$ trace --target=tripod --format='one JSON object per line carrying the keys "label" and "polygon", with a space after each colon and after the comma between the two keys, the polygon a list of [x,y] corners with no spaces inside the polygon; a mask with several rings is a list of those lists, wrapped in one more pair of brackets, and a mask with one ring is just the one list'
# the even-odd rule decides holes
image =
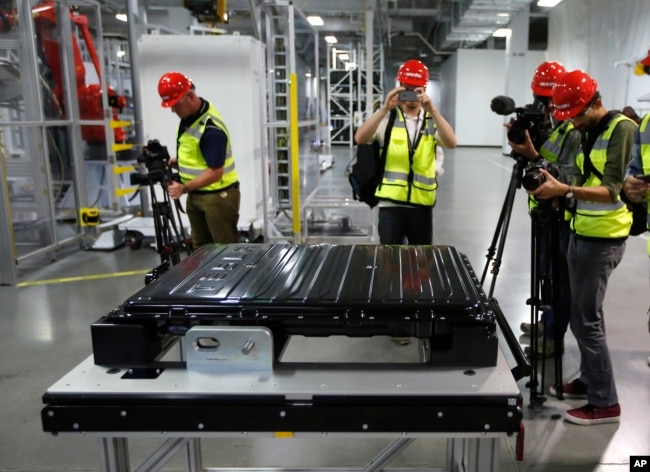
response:
{"label": "tripod", "polygon": [[[559,322],[561,289],[568,287],[568,281],[561,278],[561,269],[563,261],[560,250],[560,226],[564,213],[564,205],[555,206],[553,201],[541,200],[531,212],[531,296],[527,303],[531,308],[530,354],[536,361],[532,363],[530,389],[530,405],[537,412],[546,399],[543,390],[545,383],[546,365],[544,361],[548,340],[544,332],[544,320],[540,317],[540,313],[545,313],[547,322],[551,314],[554,318],[553,340],[555,348],[554,357],[555,386],[562,384],[562,359],[563,333]],[[541,351],[541,371],[538,384],[534,379],[538,379],[540,354]],[[557,391],[560,399],[562,399],[562,392],[560,387]]]}
{"label": "tripod", "polygon": [[[517,189],[521,187],[522,176],[527,162],[525,157],[513,152],[514,163],[509,184],[492,240],[486,256],[486,261],[480,282],[483,287],[490,265],[492,278],[488,294],[488,299],[492,300],[497,277],[499,273],[513,206]],[[541,217],[540,210],[531,214],[533,229],[531,243],[531,298],[526,301],[531,307],[531,324],[533,331],[531,335],[531,355],[535,357],[538,349],[536,328],[541,304],[539,271],[541,251]],[[536,361],[530,364],[526,358],[518,341],[506,321],[504,316],[499,322],[506,340],[519,366],[524,366],[515,377],[518,381],[521,377],[530,376],[529,387],[531,405],[537,410],[546,398],[539,394],[537,378],[538,370]],[[544,297],[549,303],[544,309],[553,309],[558,296],[555,292],[559,289],[559,283],[553,284],[546,283],[544,287],[552,287],[554,295]],[[547,241],[554,241],[550,246],[550,253],[555,256],[559,255],[557,237],[551,238],[546,234]],[[556,381],[561,382],[561,354],[556,353]],[[557,223],[553,230],[549,230],[549,234],[557,234]],[[543,366],[540,386],[544,386],[543,375],[545,371]],[[557,262],[549,264],[554,268],[560,267]],[[558,332],[555,337],[560,347]],[[558,222],[556,218],[547,218],[551,221]],[[552,274],[549,269],[546,274]],[[548,281],[553,277],[549,275]]]}
{"label": "tripod", "polygon": [[[192,247],[181,221],[180,215],[182,208],[179,201],[172,202],[166,186],[177,177],[166,170],[161,178],[157,178],[159,174],[150,172],[147,179],[151,197],[155,235],[156,249],[161,259],[161,265],[155,268],[145,276],[145,283],[148,284],[160,276],[171,266],[178,264],[181,259],[181,252],[185,252],[189,256],[192,252]],[[156,182],[161,184],[163,198],[159,200],[156,191]]]}

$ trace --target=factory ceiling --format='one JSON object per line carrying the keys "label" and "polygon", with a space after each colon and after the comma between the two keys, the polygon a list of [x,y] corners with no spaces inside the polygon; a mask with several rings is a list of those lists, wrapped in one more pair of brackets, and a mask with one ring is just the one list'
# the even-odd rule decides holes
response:
{"label": "factory ceiling", "polygon": [[[312,28],[319,32],[320,50],[325,51],[325,35],[335,35],[339,44],[364,44],[366,11],[373,11],[374,41],[383,45],[386,70],[392,71],[408,58],[419,58],[428,66],[434,75],[446,58],[459,48],[505,48],[505,39],[491,37],[495,29],[507,27],[511,17],[524,9],[530,9],[529,50],[546,50],[548,8],[538,7],[535,0],[292,0],[296,11],[296,27],[305,29]],[[259,34],[259,10],[289,3],[282,0],[228,0],[222,4],[228,15],[228,23],[211,24],[227,33],[237,33],[255,36]],[[138,4],[148,22],[160,18],[160,12],[187,6],[190,1],[200,3],[205,0],[145,0]],[[124,23],[114,20],[114,11],[124,8],[118,0],[100,0],[104,10],[103,19],[104,34],[121,36],[126,30]],[[321,16],[324,25],[311,27],[306,21],[306,16]],[[205,4],[214,8],[220,0],[209,0]],[[322,51],[319,56],[321,64],[325,61]]]}

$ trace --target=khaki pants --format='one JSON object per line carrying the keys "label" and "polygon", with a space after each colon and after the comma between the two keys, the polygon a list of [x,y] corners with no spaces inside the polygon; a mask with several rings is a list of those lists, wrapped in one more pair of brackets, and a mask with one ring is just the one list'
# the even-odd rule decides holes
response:
{"label": "khaki pants", "polygon": [[205,244],[216,243],[225,244],[239,242],[238,225],[240,201],[240,192],[238,187],[231,187],[226,190],[215,192],[193,192],[188,195],[186,206],[187,215],[190,221],[192,243],[194,250]]}

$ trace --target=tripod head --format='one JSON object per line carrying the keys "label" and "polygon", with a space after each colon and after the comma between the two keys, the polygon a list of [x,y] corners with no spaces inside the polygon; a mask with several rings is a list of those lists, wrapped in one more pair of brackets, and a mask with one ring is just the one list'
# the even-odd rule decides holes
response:
{"label": "tripod head", "polygon": [[[187,236],[180,217],[180,213],[184,212],[179,200],[175,200],[173,207],[167,188],[172,181],[181,182],[180,176],[170,168],[169,163],[170,157],[166,147],[161,145],[158,140],[150,140],[137,160],[141,165],[137,172],[130,175],[131,185],[148,186],[150,193],[155,232],[156,250],[160,254],[162,265],[174,265],[180,262],[180,254],[183,250],[189,255],[192,251],[191,245]],[[162,188],[162,200],[159,201],[155,187],[158,183]]]}

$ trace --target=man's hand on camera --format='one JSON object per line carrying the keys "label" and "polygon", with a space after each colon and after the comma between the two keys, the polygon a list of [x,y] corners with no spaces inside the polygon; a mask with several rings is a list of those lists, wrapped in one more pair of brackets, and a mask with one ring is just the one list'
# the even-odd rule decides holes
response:
{"label": "man's hand on camera", "polygon": [[183,195],[184,191],[184,185],[179,182],[173,181],[168,184],[167,189],[167,190],[169,194],[172,199],[177,200]]}
{"label": "man's hand on camera", "polygon": [[170,158],[168,161],[168,166],[171,168],[177,168],[177,158]]}
{"label": "man's hand on camera", "polygon": [[555,178],[548,172],[544,169],[540,167],[539,172],[545,176],[545,180],[538,188],[533,191],[528,193],[532,194],[541,199],[547,199],[564,196],[568,190],[569,186],[561,182]]}
{"label": "man's hand on camera", "polygon": [[[525,139],[523,143],[519,144],[514,143],[509,140],[508,143],[511,147],[513,151],[531,160],[535,160],[539,158],[539,153],[535,148],[530,137],[528,130],[525,130]],[[511,124],[507,123],[509,124],[504,124],[505,127],[509,129]]]}
{"label": "man's hand on camera", "polygon": [[399,86],[388,92],[385,100],[384,107],[387,111],[389,111],[397,107],[400,102],[398,98],[398,94],[400,91],[407,90],[403,87]]}
{"label": "man's hand on camera", "polygon": [[648,191],[650,191],[650,183],[646,182],[643,180],[639,179],[634,176],[630,175],[625,179],[624,184],[624,190],[626,195],[634,202],[640,202],[645,196]]}

